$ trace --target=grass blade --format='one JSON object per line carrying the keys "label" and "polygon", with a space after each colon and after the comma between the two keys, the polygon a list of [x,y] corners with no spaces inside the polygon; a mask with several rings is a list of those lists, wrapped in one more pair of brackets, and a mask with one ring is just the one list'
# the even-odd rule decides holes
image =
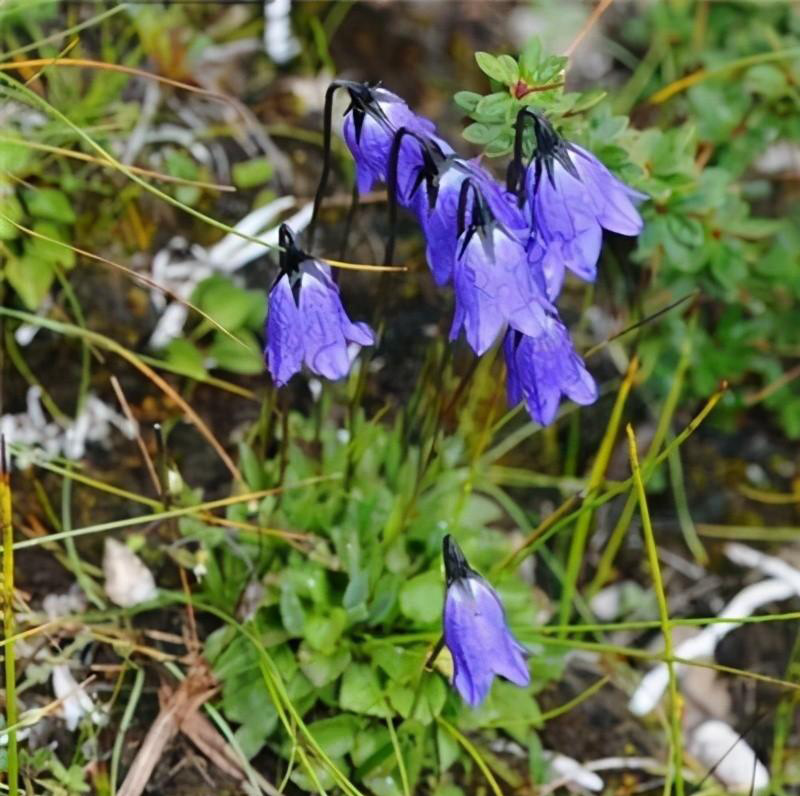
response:
{"label": "grass blade", "polygon": [[683,762],[682,751],[682,737],[680,723],[680,715],[681,709],[676,676],[672,660],[673,655],[672,630],[664,587],[660,569],[656,544],[649,513],[638,457],[636,439],[632,426],[628,424],[626,428],[629,444],[629,453],[633,477],[641,515],[643,533],[657,601],[669,676],[669,701],[670,727],[675,789],[677,796],[683,796],[684,788],[682,773]]}

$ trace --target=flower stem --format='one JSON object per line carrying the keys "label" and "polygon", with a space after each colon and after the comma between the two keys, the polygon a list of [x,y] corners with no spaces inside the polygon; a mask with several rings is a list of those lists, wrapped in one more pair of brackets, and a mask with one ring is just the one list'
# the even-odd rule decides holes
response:
{"label": "flower stem", "polygon": [[[589,503],[597,496],[604,479],[606,470],[613,450],[626,401],[638,370],[638,360],[635,356],[631,361],[617,396],[606,431],[590,473],[586,496]],[[564,581],[559,613],[558,623],[564,626],[568,623],[593,516],[593,511],[590,505],[585,507],[578,517],[568,556],[566,576]]]}
{"label": "flower stem", "polygon": [[681,704],[673,660],[672,627],[658,559],[658,553],[649,513],[643,481],[638,457],[636,439],[632,426],[628,424],[626,428],[629,445],[629,453],[634,483],[638,498],[642,522],[642,529],[659,610],[659,616],[664,642],[664,653],[667,663],[669,682],[669,702],[671,747],[674,770],[674,780],[676,796],[683,796],[684,791],[682,771],[682,738],[680,722]]}
{"label": "flower stem", "polygon": [[17,796],[19,768],[16,729],[10,729],[17,724],[16,688],[14,644],[12,640],[14,633],[13,599],[14,593],[14,566],[11,488],[6,456],[5,438],[0,438],[0,522],[2,522],[4,603],[3,622],[4,636],[6,640],[4,657],[5,667],[6,725],[8,729],[7,762],[8,788],[9,796]]}

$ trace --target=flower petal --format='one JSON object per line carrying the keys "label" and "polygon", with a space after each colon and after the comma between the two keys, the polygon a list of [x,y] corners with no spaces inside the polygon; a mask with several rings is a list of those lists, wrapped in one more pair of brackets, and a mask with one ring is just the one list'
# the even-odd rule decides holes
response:
{"label": "flower petal", "polygon": [[531,416],[543,425],[548,425],[555,418],[562,392],[579,404],[593,403],[597,397],[596,385],[581,359],[574,350],[568,332],[556,316],[548,316],[543,332],[535,337],[524,336],[517,346],[515,354],[515,365],[522,393]]}
{"label": "flower petal", "polygon": [[631,189],[615,176],[592,154],[583,148],[573,145],[573,162],[587,188],[588,194],[594,205],[596,218],[603,227],[619,234],[635,236],[642,232],[643,222],[632,200],[642,201],[648,197]]}
{"label": "flower petal", "polygon": [[268,314],[266,324],[266,352],[267,365],[273,380],[277,386],[284,386],[293,375],[301,369],[304,353],[304,349],[300,313],[292,293],[288,275],[284,275],[276,283],[269,295],[268,304]]}
{"label": "flower petal", "polygon": [[350,359],[347,352],[347,344],[341,323],[344,312],[336,286],[326,271],[326,267],[314,261],[308,260],[301,264],[302,271],[299,308],[302,319],[305,342],[305,362],[311,371],[333,381],[347,376],[350,366]]}
{"label": "flower petal", "polygon": [[496,673],[519,685],[527,685],[531,679],[524,658],[524,651],[508,629],[502,604],[491,586],[479,576],[472,574],[451,584],[447,592],[444,614],[444,640],[454,659],[454,685],[465,700],[472,706],[481,703],[488,693]]}

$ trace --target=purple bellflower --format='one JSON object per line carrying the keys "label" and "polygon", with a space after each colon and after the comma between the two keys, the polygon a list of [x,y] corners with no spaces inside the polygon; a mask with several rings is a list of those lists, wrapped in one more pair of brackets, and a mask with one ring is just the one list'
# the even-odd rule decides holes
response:
{"label": "purple bellflower", "polygon": [[[642,231],[643,223],[635,203],[648,198],[622,183],[590,152],[561,138],[543,116],[524,108],[518,117],[514,159],[509,168],[508,187],[526,202],[530,214],[532,241],[532,260],[543,269],[547,277],[548,295],[552,298],[560,292],[566,267],[584,280],[594,281],[601,247],[603,229],[625,235],[636,236]],[[531,163],[525,170],[522,164],[521,134],[527,119],[532,119],[536,141],[536,149]]]}
{"label": "purple bellflower", "polygon": [[[342,132],[346,144],[350,150],[356,165],[356,188],[359,194],[369,191],[377,180],[386,180],[391,150],[398,130],[404,128],[426,140],[430,139],[444,152],[452,153],[452,149],[444,140],[436,136],[434,123],[414,113],[400,97],[381,87],[347,80],[334,80],[326,91],[324,107],[323,134],[323,165],[307,235],[309,247],[313,242],[316,223],[330,172],[330,152],[332,129],[333,96],[340,87],[348,91],[351,103],[345,112]],[[409,174],[415,166],[419,165],[420,153],[418,148],[405,146],[399,154],[400,172]]]}
{"label": "purple bellflower", "polygon": [[529,264],[525,247],[518,237],[497,219],[473,181],[468,179],[462,184],[459,197],[457,250],[453,270],[453,281],[455,292],[455,310],[449,338],[454,341],[463,327],[468,342],[477,355],[482,355],[493,345],[509,326],[526,335],[537,336],[542,333],[548,312],[556,312],[546,297],[544,281]]}
{"label": "purple bellflower", "polygon": [[[480,195],[494,217],[506,228],[521,236],[525,235],[528,225],[523,215],[513,202],[513,198],[480,165],[477,160],[466,161],[452,154],[446,155],[432,141],[421,143],[425,151],[420,162],[411,173],[389,174],[389,185],[398,185],[397,200],[417,214],[427,242],[426,256],[436,283],[441,287],[452,280],[457,251],[460,197],[465,182],[470,181],[474,190]],[[401,129],[398,138],[405,133]]]}
{"label": "purple bellflower", "polygon": [[329,266],[311,257],[296,247],[291,230],[285,224],[280,227],[280,274],[269,294],[267,319],[265,356],[268,369],[276,385],[283,386],[305,364],[311,372],[333,381],[343,378],[349,371],[354,355],[349,345],[364,346],[374,344],[374,334],[366,323],[352,323],[343,309],[338,288],[331,275]]}
{"label": "purple bellflower", "polygon": [[507,625],[503,606],[497,594],[488,583],[469,566],[461,550],[451,536],[447,534],[443,541],[443,554],[446,576],[446,592],[443,615],[444,641],[452,656],[454,668],[453,684],[463,699],[473,707],[479,705],[487,696],[495,675],[501,676],[519,686],[527,686],[530,681],[530,674],[525,661],[525,650],[515,639]]}
{"label": "purple bellflower", "polygon": [[597,399],[597,389],[595,383],[578,354],[574,350],[567,330],[556,316],[548,314],[541,332],[531,337],[509,328],[503,346],[507,367],[507,386],[509,402],[512,406],[524,400],[529,413],[537,422],[544,426],[548,425],[554,420],[562,393],[580,405],[592,404]]}
{"label": "purple bellflower", "polygon": [[[356,180],[359,193],[369,192],[376,180],[386,181],[390,154],[396,134],[401,128],[434,142],[440,151],[449,154],[454,150],[436,134],[435,123],[414,113],[402,99],[393,93],[379,86],[371,87],[365,84],[346,83],[352,102],[345,115],[342,133],[356,164]],[[401,148],[399,159],[399,173],[406,174],[422,161],[418,147],[410,146]]]}

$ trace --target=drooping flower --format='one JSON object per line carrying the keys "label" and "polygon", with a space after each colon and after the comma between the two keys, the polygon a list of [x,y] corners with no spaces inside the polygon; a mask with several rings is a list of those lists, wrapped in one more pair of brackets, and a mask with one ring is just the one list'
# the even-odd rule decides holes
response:
{"label": "drooping flower", "polygon": [[[525,247],[516,235],[497,220],[481,194],[469,180],[462,185],[459,203],[459,232],[453,272],[455,295],[455,310],[450,335],[451,340],[456,339],[462,327],[470,345],[478,356],[485,353],[503,334],[507,326],[528,335],[540,335],[548,311],[555,311],[546,297],[543,283],[529,264]],[[468,211],[471,219],[465,220]]]}
{"label": "drooping flower", "polygon": [[525,650],[513,636],[507,625],[503,606],[497,594],[488,583],[469,566],[461,550],[451,536],[447,534],[443,541],[443,554],[446,576],[446,592],[443,616],[444,642],[452,655],[454,667],[453,684],[463,699],[473,707],[479,705],[487,696],[495,676],[501,676],[519,686],[527,686],[531,680],[525,659]]}
{"label": "drooping flower", "polygon": [[[386,181],[390,154],[396,133],[402,128],[421,137],[432,140],[443,154],[450,154],[454,151],[445,141],[436,135],[436,128],[433,122],[413,112],[399,96],[381,87],[355,83],[343,83],[351,96],[351,103],[345,115],[343,125],[343,136],[356,164],[357,187],[360,193],[368,192],[377,180]],[[421,162],[419,147],[412,144],[410,140],[402,148],[399,155],[399,174],[406,174]]]}
{"label": "drooping flower", "polygon": [[536,149],[531,163],[523,174],[520,162],[521,147],[517,145],[515,158],[510,168],[509,187],[522,195],[530,215],[531,233],[536,242],[535,258],[549,275],[548,281],[549,295],[560,290],[565,267],[587,281],[594,281],[601,247],[603,229],[625,235],[636,236],[642,231],[643,222],[635,204],[648,197],[627,186],[610,172],[592,153],[560,137],[542,115],[526,109],[521,112],[517,122],[517,141],[521,140],[521,132],[526,120],[532,119],[536,140]]}
{"label": "drooping flower", "polygon": [[469,180],[483,200],[495,219],[507,229],[522,236],[528,225],[523,215],[497,181],[481,167],[477,160],[467,161],[453,155],[435,159],[426,159],[416,174],[408,177],[407,181],[415,192],[406,203],[417,215],[426,239],[426,256],[436,283],[441,287],[451,280],[456,259],[459,230],[459,208],[461,192],[465,181]]}
{"label": "drooping flower", "polygon": [[280,276],[269,293],[265,352],[268,369],[277,386],[283,386],[305,364],[313,373],[332,380],[343,378],[349,371],[354,355],[351,344],[355,344],[355,352],[359,347],[374,344],[374,334],[366,323],[352,323],[344,310],[336,283],[332,279],[329,266],[311,257],[296,247],[292,233],[286,225],[282,225],[280,231]]}
{"label": "drooping flower", "polygon": [[547,314],[541,332],[537,335],[521,334],[511,328],[507,331],[503,346],[507,367],[507,387],[509,404],[513,406],[523,400],[531,416],[543,426],[551,423],[555,417],[562,394],[579,404],[585,405],[593,403],[597,397],[597,389],[594,381],[572,345],[568,331],[555,314]]}

